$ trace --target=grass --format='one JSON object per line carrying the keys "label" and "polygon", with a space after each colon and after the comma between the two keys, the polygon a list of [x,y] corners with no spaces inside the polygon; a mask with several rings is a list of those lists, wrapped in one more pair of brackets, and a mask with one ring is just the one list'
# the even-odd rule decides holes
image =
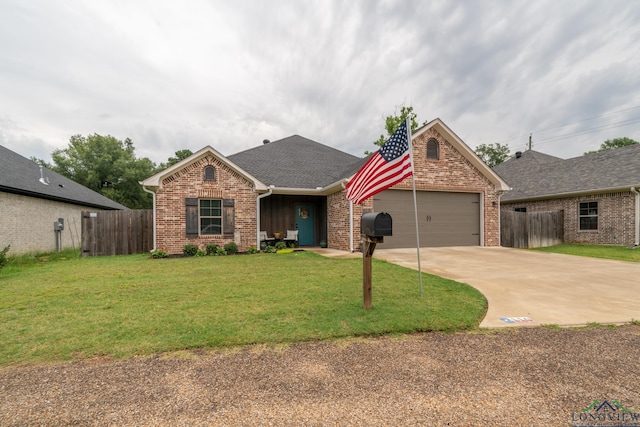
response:
{"label": "grass", "polygon": [[[618,325],[614,324],[605,323],[605,324],[597,322],[587,322],[587,324],[583,326],[578,326],[564,327],[557,324],[542,324],[541,327],[544,328],[555,331],[560,331],[568,329],[599,329],[603,328],[612,329],[617,329]],[[632,319],[631,324],[634,324]]]}
{"label": "grass", "polygon": [[582,256],[609,259],[636,262],[640,262],[640,248],[632,249],[626,246],[585,245],[581,244],[562,244],[554,246],[541,248],[536,248],[531,250]]}
{"label": "grass", "polygon": [[466,285],[430,275],[423,275],[425,297],[420,299],[417,272],[379,260],[373,260],[373,309],[365,311],[362,304],[362,259],[329,259],[306,251],[281,255],[268,254],[167,259],[151,259],[146,255],[85,258],[58,256],[54,259],[38,257],[20,262],[11,261],[0,273],[0,366],[60,361],[104,355],[117,358],[196,348],[218,348],[258,343],[272,344],[355,336],[409,333],[415,331],[450,331],[476,328],[486,311],[487,301],[477,290]]}

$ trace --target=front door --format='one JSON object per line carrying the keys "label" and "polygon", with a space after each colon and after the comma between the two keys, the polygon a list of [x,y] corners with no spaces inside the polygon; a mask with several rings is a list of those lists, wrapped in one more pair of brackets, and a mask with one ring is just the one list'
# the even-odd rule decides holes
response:
{"label": "front door", "polygon": [[296,214],[296,223],[298,231],[298,244],[301,245],[310,246],[315,244],[315,237],[314,233],[315,229],[314,214],[314,205],[306,204],[295,204]]}

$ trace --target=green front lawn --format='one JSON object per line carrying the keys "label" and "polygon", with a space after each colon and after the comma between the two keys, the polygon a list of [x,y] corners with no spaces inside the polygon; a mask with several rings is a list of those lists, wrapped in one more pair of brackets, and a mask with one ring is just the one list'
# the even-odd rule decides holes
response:
{"label": "green front lawn", "polygon": [[329,259],[307,251],[283,255],[268,254],[164,259],[151,259],[145,255],[54,260],[28,265],[8,265],[0,273],[0,366],[66,360],[96,356],[125,357],[192,348],[216,348],[257,343],[280,343],[418,331],[447,331],[476,328],[488,306],[485,299],[475,288],[435,276],[423,275],[424,297],[419,297],[418,272],[378,260],[373,259],[373,309],[364,311],[362,299],[362,259]]}
{"label": "green front lawn", "polygon": [[625,246],[588,245],[576,244],[562,244],[554,246],[532,249],[539,251],[582,256],[627,261],[636,262],[640,262],[640,248],[633,249],[629,247]]}

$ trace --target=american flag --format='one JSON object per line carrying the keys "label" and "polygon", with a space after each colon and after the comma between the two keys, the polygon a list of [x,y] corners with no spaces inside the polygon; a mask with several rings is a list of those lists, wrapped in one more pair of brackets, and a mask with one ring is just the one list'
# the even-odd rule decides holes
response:
{"label": "american flag", "polygon": [[413,174],[413,169],[411,155],[409,148],[409,136],[406,119],[381,148],[374,154],[368,160],[346,185],[346,197],[354,203],[359,204],[376,194],[400,182]]}

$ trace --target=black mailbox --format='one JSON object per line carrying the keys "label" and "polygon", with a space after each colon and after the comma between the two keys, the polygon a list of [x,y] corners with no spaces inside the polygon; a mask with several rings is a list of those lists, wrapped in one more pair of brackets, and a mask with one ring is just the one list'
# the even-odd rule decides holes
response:
{"label": "black mailbox", "polygon": [[392,236],[392,217],[387,212],[373,212],[369,213],[363,214],[361,218],[361,233],[370,236],[375,237]]}

